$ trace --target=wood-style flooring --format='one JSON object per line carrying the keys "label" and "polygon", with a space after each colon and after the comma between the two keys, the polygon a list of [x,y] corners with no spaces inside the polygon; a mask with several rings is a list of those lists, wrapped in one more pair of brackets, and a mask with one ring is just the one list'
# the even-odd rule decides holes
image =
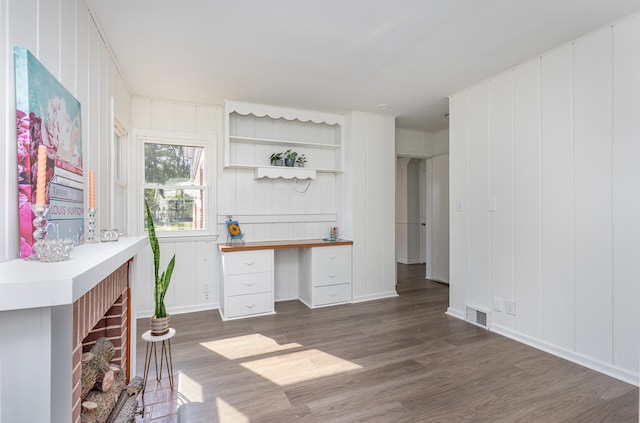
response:
{"label": "wood-style flooring", "polygon": [[[277,315],[222,322],[217,310],[172,316],[172,326],[178,331],[172,342],[173,361],[176,389],[171,393],[166,376],[158,386],[150,380],[145,395],[145,414],[137,417],[137,422],[167,423],[172,422],[394,422],[638,422],[638,388],[446,315],[449,286],[424,279],[424,265],[398,265],[398,297],[311,310],[298,301],[276,303]],[[140,340],[137,346],[138,374],[142,375],[145,344]],[[148,326],[148,318],[138,321],[139,329]]]}

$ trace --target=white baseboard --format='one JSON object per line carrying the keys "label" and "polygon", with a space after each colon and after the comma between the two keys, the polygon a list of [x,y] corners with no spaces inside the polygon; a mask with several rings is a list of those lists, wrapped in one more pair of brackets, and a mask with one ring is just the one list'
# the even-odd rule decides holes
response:
{"label": "white baseboard", "polygon": [[528,336],[517,332],[500,325],[492,324],[489,330],[504,336],[535,348],[546,352],[596,371],[636,386],[639,386],[640,380],[640,375],[635,373],[581,354]]}
{"label": "white baseboard", "polygon": [[459,310],[448,307],[447,311],[444,313],[446,314],[453,317],[457,318],[461,320],[465,320],[465,316],[463,312]]}
{"label": "white baseboard", "polygon": [[396,291],[388,291],[390,292],[385,292],[374,294],[357,297],[354,297],[352,302],[357,303],[375,300],[380,299],[395,297],[399,296],[398,295]]}
{"label": "white baseboard", "polygon": [[[496,333],[524,344],[567,360],[606,375],[636,386],[640,385],[640,374],[617,367],[608,363],[603,362],[546,342],[522,334],[500,325],[491,323],[489,330]],[[448,308],[446,314],[460,319],[465,320],[464,313],[456,309]]]}

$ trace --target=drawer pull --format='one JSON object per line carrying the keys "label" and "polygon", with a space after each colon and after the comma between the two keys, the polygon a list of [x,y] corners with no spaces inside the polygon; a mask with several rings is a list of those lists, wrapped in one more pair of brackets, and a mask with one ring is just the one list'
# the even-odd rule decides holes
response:
{"label": "drawer pull", "polygon": [[255,282],[251,282],[251,283],[248,282],[244,284],[247,285],[245,286],[251,287],[255,285]]}
{"label": "drawer pull", "polygon": [[328,275],[328,277],[333,279],[337,277],[337,275],[335,274],[331,275]]}
{"label": "drawer pull", "polygon": [[254,307],[255,307],[256,304],[255,303],[250,305],[245,305],[246,308],[251,309]]}
{"label": "drawer pull", "polygon": [[332,256],[328,257],[330,260],[334,260],[338,257],[336,256]]}
{"label": "drawer pull", "polygon": [[245,265],[249,266],[253,266],[255,263],[255,261],[251,262],[246,262]]}
{"label": "drawer pull", "polygon": [[331,297],[334,297],[338,294],[335,292],[331,292],[333,293],[329,293],[330,298]]}

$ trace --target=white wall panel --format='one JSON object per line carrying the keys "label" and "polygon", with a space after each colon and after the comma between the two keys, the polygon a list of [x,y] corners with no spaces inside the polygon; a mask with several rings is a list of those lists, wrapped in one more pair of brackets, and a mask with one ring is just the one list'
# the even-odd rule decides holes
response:
{"label": "white wall panel", "polygon": [[541,338],[541,324],[542,314],[541,293],[542,273],[541,262],[541,145],[540,100],[540,59],[536,59],[514,69],[514,264],[516,315],[515,329],[519,332],[537,339]]}
{"label": "white wall panel", "polygon": [[352,158],[350,168],[345,169],[346,197],[352,200],[352,204],[346,203],[345,215],[352,227],[354,242],[352,253],[353,261],[353,301],[359,301],[395,295],[396,270],[395,259],[395,144],[394,117],[358,112],[350,112],[346,118],[347,137],[349,141],[347,156]]}
{"label": "white wall panel", "polygon": [[[482,83],[452,96],[450,101],[451,123],[451,313],[459,316],[464,300],[473,299],[478,265],[484,263],[485,255],[474,243],[485,226],[473,205],[483,198],[485,186],[478,178],[486,164],[491,170],[491,195],[496,197],[496,211],[492,217],[491,284],[483,295],[506,296],[509,261],[513,256],[514,292],[516,317],[513,325],[494,312],[492,329],[626,381],[638,384],[639,325],[640,265],[636,255],[640,249],[640,225],[636,222],[640,211],[640,198],[636,194],[640,171],[638,166],[640,127],[640,49],[640,17],[634,17],[592,33],[512,69],[512,84],[508,71],[491,79],[490,108],[488,114],[483,107]],[[488,164],[483,153],[486,138],[482,120],[490,127],[491,159]],[[469,182],[470,217],[467,223],[463,217],[465,180]],[[465,267],[465,234],[469,227],[470,268]],[[505,209],[502,197],[513,191],[513,210]],[[513,226],[513,252],[509,246],[509,218]],[[467,270],[472,278],[467,289],[462,281]],[[501,222],[503,209],[509,216]]]}
{"label": "white wall panel", "polygon": [[174,104],[166,101],[151,100],[151,126],[154,130],[165,131],[174,131],[175,127],[174,123],[175,119],[175,111]]}
{"label": "white wall panel", "polygon": [[[76,53],[75,42],[77,25],[76,18],[76,0],[61,0],[60,5],[60,81],[71,93],[75,94],[77,90],[76,77]],[[124,97],[129,99],[129,93],[127,92]]]}
{"label": "white wall panel", "polygon": [[450,97],[449,107],[450,113],[450,163],[449,172],[450,194],[449,210],[450,220],[450,290],[449,313],[464,317],[464,304],[468,300],[469,290],[469,228],[468,205],[469,153],[469,90],[464,90]]}
{"label": "white wall panel", "polygon": [[612,343],[600,341],[612,339],[612,279],[611,150],[612,110],[611,29],[607,28],[582,39],[574,45],[574,73],[575,205],[575,350],[608,363],[612,361]]}
{"label": "white wall panel", "polygon": [[[490,107],[491,111],[490,124],[490,183],[491,189],[490,197],[495,200],[496,210],[490,213],[491,219],[491,284],[492,298],[514,301],[514,190],[513,136],[514,126],[513,104],[514,100],[514,71],[510,70],[491,79]],[[492,322],[511,328],[514,328],[514,316],[504,310],[492,312]]]}
{"label": "white wall panel", "polygon": [[[367,214],[367,225],[368,241],[372,247],[367,249],[367,262],[369,266],[370,275],[374,274],[383,275],[383,270],[384,262],[381,248],[377,248],[372,246],[382,246],[383,238],[383,233],[380,224],[383,220],[383,211],[381,206],[383,199],[383,173],[381,170],[382,158],[382,148],[369,148],[366,155],[367,161],[367,186],[366,184],[367,198],[366,206]],[[374,117],[367,116],[367,145],[381,147],[382,139],[382,122]],[[369,277],[367,280],[367,292],[380,292],[382,287],[382,282],[381,277]]]}
{"label": "white wall panel", "polygon": [[174,130],[180,132],[189,132],[196,133],[196,114],[197,108],[190,105],[176,103],[174,106],[175,117],[174,118]]}
{"label": "white wall panel", "polygon": [[543,338],[550,343],[572,350],[574,341],[574,230],[573,132],[573,50],[572,46],[567,46],[543,57],[541,86],[542,98],[542,224],[543,233],[542,238],[543,285],[542,289],[543,315]]}
{"label": "white wall panel", "polygon": [[614,364],[637,374],[639,350],[638,324],[640,320],[640,308],[637,303],[640,296],[640,261],[637,256],[640,249],[640,197],[637,193],[640,176],[638,161],[640,154],[639,136],[640,132],[640,50],[637,45],[640,38],[640,15],[614,26],[613,38],[613,136],[612,179],[613,199],[612,203],[613,225],[613,334]]}
{"label": "white wall panel", "polygon": [[234,211],[238,214],[254,214],[254,176],[252,170],[243,169],[239,169],[235,172],[236,178],[235,185],[233,188],[235,192],[235,206]]}
{"label": "white wall panel", "polygon": [[[37,55],[39,60],[56,78],[60,79],[60,0],[50,0],[42,1],[38,1],[38,47],[37,52],[31,52]],[[73,87],[65,86],[71,92]]]}
{"label": "white wall panel", "polygon": [[474,137],[469,143],[469,170],[469,205],[469,276],[469,299],[471,303],[488,308],[491,306],[491,247],[490,216],[488,210],[488,204],[490,193],[490,181],[489,104],[489,83],[485,82],[471,88],[469,95],[469,132]]}
{"label": "white wall panel", "polygon": [[134,128],[143,129],[152,129],[151,115],[152,116],[151,100],[147,98],[137,97],[132,97],[132,124]]}
{"label": "white wall panel", "polygon": [[433,213],[432,220],[432,279],[439,281],[448,283],[450,279],[449,266],[450,266],[449,253],[450,244],[449,237],[450,232],[449,217],[449,154],[445,154],[432,157],[432,163],[433,186],[432,193],[433,205],[432,209]]}

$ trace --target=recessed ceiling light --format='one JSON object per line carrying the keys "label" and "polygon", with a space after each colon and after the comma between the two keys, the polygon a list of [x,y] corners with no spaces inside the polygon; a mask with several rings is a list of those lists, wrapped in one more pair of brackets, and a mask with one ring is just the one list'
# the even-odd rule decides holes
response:
{"label": "recessed ceiling light", "polygon": [[376,107],[380,110],[387,110],[389,107],[389,105],[384,103],[382,104],[380,104]]}

